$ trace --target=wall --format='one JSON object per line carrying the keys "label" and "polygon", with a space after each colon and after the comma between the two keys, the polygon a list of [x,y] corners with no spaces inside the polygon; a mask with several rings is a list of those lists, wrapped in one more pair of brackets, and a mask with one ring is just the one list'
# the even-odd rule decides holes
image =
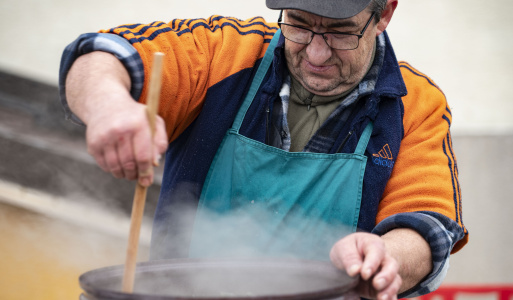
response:
{"label": "wall", "polygon": [[[408,0],[400,1],[393,20],[389,27],[389,33],[399,60],[406,60],[432,78],[445,92],[452,108],[454,117],[453,128],[455,133],[512,133],[513,121],[508,115],[513,111],[513,101],[509,101],[508,88],[513,76],[506,68],[512,66],[513,58],[509,53],[513,45],[510,29],[513,21],[508,15],[513,8],[513,2],[506,0],[482,1],[474,0],[434,1]],[[243,19],[258,15],[273,21],[277,19],[278,12],[266,9],[264,1],[248,1],[226,0],[212,2],[207,0],[176,1],[172,0],[149,0],[145,1],[125,0],[102,1],[98,0],[81,1],[73,0],[1,0],[0,6],[0,69],[56,84],[60,57],[65,46],[80,34],[127,23],[144,23],[157,20],[166,21],[176,18],[195,18],[218,14],[233,16]]]}

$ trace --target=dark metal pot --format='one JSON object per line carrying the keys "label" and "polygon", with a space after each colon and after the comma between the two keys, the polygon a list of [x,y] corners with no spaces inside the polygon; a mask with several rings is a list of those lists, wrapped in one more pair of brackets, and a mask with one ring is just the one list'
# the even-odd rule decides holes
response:
{"label": "dark metal pot", "polygon": [[298,300],[307,299],[358,299],[352,290],[356,285],[359,279],[349,277],[345,272],[338,270],[329,262],[275,259],[253,260],[219,260],[180,259],[170,260],[151,261],[137,264],[134,290],[134,294],[120,292],[124,265],[108,267],[87,272],[80,276],[79,281],[84,292],[79,299],[84,300],[181,300],[202,299],[206,300],[237,299],[267,300],[282,299]]}

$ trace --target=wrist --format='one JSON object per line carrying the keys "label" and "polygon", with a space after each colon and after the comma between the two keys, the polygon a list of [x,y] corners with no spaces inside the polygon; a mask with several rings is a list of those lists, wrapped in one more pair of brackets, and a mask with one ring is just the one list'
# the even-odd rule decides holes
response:
{"label": "wrist", "polygon": [[383,235],[382,238],[385,244],[386,250],[397,262],[399,266],[399,274],[403,281],[402,285],[399,292],[401,293],[410,289],[423,280],[432,270],[432,264],[431,251],[428,243],[420,234],[413,230],[408,228],[396,228]]}

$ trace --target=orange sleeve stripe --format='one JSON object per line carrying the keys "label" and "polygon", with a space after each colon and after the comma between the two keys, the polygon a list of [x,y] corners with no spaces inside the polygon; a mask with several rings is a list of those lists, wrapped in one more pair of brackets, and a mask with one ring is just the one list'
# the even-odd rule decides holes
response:
{"label": "orange sleeve stripe", "polygon": [[168,23],[156,22],[149,24],[137,24],[121,26],[104,32],[114,33],[124,37],[136,48],[143,62],[144,68],[145,82],[140,101],[145,104],[152,57],[154,52],[165,52],[163,79],[159,110],[159,115],[164,118],[168,135],[171,141],[177,138],[194,120],[201,110],[208,88],[228,77],[244,69],[253,67],[258,60],[262,58],[272,37],[277,29],[276,24],[265,22],[261,17],[245,21],[213,15],[208,19],[174,20]]}

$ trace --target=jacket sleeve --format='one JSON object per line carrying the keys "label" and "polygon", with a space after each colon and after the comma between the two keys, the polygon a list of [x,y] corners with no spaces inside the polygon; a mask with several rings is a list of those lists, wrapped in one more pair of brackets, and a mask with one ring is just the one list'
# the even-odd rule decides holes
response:
{"label": "jacket sleeve", "polygon": [[261,18],[256,18],[246,21],[218,16],[214,16],[208,19],[174,20],[168,23],[159,22],[121,26],[101,32],[116,34],[126,39],[137,51],[142,61],[144,68],[144,83],[142,93],[139,101],[145,102],[152,57],[154,52],[161,52],[165,53],[162,89],[160,100],[159,113],[164,119],[169,137],[173,140],[189,126],[199,113],[206,95],[208,88],[234,73],[253,66],[264,54],[269,42],[277,28],[269,25]]}
{"label": "jacket sleeve", "polygon": [[423,281],[409,291],[403,293],[400,297],[413,297],[425,294],[438,288],[447,273],[450,254],[459,251],[468,241],[468,232],[463,223],[461,205],[461,195],[456,158],[454,154],[450,132],[452,117],[444,95],[432,80],[406,63],[401,62],[400,67],[408,92],[407,96],[403,97],[403,122],[404,134],[391,177],[388,182],[378,209],[377,225],[373,232],[381,235],[395,228],[406,227],[414,229],[424,237],[430,246],[433,260],[433,270]]}
{"label": "jacket sleeve", "polygon": [[391,177],[385,189],[382,201],[380,203],[377,218],[377,223],[394,214],[405,212],[433,212],[449,218],[457,224],[464,234],[460,240],[456,241],[452,251],[454,253],[463,247],[468,241],[468,233],[463,223],[461,207],[461,195],[456,158],[454,154],[450,132],[452,117],[444,95],[432,80],[406,63],[400,63],[401,70],[408,90],[408,95],[403,98],[404,112],[403,121],[404,135]]}

